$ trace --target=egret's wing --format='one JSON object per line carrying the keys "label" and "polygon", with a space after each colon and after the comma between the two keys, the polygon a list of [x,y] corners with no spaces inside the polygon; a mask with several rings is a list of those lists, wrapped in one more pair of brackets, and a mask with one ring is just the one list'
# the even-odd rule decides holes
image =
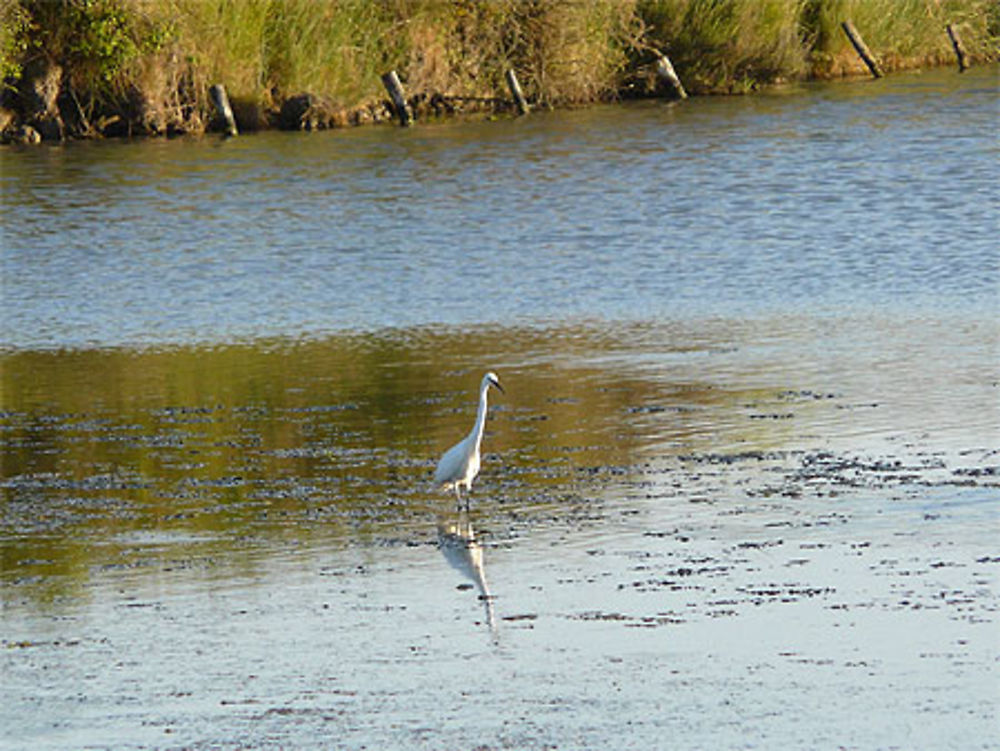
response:
{"label": "egret's wing", "polygon": [[466,440],[463,440],[449,449],[442,457],[439,462],[435,472],[434,479],[435,484],[439,484],[451,483],[463,477],[466,459],[465,453],[465,448]]}

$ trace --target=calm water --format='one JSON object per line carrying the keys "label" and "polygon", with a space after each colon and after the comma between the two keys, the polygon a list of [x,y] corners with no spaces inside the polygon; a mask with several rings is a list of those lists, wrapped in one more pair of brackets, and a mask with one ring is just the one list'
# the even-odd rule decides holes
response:
{"label": "calm water", "polygon": [[[1000,515],[1000,154],[997,68],[944,71],[756,96],[605,107],[495,122],[422,124],[414,127],[3,150],[0,543],[0,721],[10,748],[655,748],[668,733],[677,748],[996,747],[998,736]],[[484,369],[497,369],[508,393],[494,397],[471,514],[462,516],[429,482],[437,456],[472,425],[475,387]]]}

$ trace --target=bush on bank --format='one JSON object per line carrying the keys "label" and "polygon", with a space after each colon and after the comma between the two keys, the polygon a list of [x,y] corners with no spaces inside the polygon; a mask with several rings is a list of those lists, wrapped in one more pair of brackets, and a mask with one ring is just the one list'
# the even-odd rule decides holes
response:
{"label": "bush on bank", "polygon": [[202,132],[213,120],[208,87],[223,82],[243,130],[277,124],[283,104],[301,102],[298,127],[328,127],[388,118],[380,73],[397,69],[415,106],[433,112],[506,107],[505,70],[514,68],[529,99],[542,106],[562,106],[657,93],[651,64],[659,50],[668,54],[690,93],[737,93],[788,80],[854,75],[863,69],[840,29],[840,21],[851,18],[887,70],[955,61],[944,25],[956,24],[973,59],[996,59],[1000,22],[1000,5],[993,0],[0,0],[0,131],[31,122],[46,137]]}

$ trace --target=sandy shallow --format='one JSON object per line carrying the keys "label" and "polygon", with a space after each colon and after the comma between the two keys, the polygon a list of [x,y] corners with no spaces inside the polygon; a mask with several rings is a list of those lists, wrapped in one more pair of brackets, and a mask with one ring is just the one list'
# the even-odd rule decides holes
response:
{"label": "sandy shallow", "polygon": [[959,456],[862,457],[824,452],[700,454],[578,470],[585,477],[561,498],[532,504],[480,496],[467,516],[433,504],[378,527],[368,541],[303,543],[292,528],[321,522],[295,518],[284,541],[249,536],[239,542],[249,564],[233,572],[210,537],[151,533],[92,543],[119,545],[127,565],[102,567],[72,602],[28,609],[20,594],[35,585],[29,577],[5,586],[2,715],[10,748],[533,748],[991,748],[997,743],[998,636],[997,452],[982,448]]}

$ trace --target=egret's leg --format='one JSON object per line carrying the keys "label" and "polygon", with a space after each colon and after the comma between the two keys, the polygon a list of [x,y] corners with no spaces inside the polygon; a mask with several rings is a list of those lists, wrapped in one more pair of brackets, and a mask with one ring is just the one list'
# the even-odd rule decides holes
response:
{"label": "egret's leg", "polygon": [[455,490],[458,510],[461,510],[462,502],[459,485],[457,482],[454,486]]}

